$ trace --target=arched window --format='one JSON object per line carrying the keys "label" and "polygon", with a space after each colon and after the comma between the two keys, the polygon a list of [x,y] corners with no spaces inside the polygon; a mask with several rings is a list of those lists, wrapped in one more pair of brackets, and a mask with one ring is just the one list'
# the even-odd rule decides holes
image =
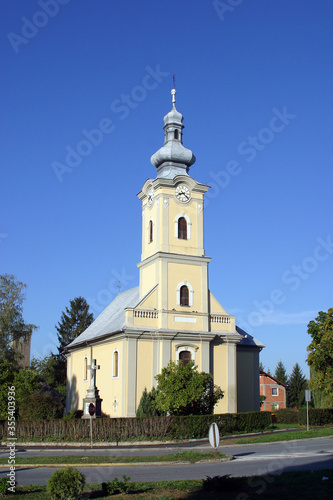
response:
{"label": "arched window", "polygon": [[149,228],[148,241],[150,244],[153,240],[153,222],[151,219],[149,222]]}
{"label": "arched window", "polygon": [[83,366],[83,378],[85,382],[88,378],[88,361],[87,356],[84,357]]}
{"label": "arched window", "polygon": [[179,139],[179,131],[176,129],[174,132],[174,139],[177,140]]}
{"label": "arched window", "polygon": [[178,238],[186,240],[187,238],[187,222],[185,218],[184,217],[180,217],[178,220]]}
{"label": "arched window", "polygon": [[113,377],[116,378],[119,376],[119,353],[116,349],[113,353]]}
{"label": "arched window", "polygon": [[187,350],[185,351],[181,351],[179,354],[179,360],[182,361],[183,366],[184,366],[189,363],[192,359],[191,352]]}
{"label": "arched window", "polygon": [[186,285],[182,285],[180,289],[180,305],[183,306],[189,306],[189,290],[187,286]]}

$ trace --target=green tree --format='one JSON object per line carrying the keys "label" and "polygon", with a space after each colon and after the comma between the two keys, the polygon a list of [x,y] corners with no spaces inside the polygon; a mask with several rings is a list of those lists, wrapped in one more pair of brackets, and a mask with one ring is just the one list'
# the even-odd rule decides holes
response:
{"label": "green tree", "polygon": [[7,359],[1,360],[0,381],[0,420],[6,420],[8,415],[7,413],[8,409],[8,387],[13,386],[13,382],[15,373],[12,362]]}
{"label": "green tree", "polygon": [[40,378],[38,374],[33,370],[29,369],[27,370],[21,369],[15,373],[13,383],[15,387],[16,397],[16,405],[20,408],[23,400],[26,396],[31,395],[35,392],[40,390]]}
{"label": "green tree", "polygon": [[266,371],[264,370],[264,366],[262,362],[263,361],[260,361],[259,366],[259,371]]}
{"label": "green tree", "polygon": [[136,417],[148,417],[161,416],[162,414],[154,405],[156,397],[158,391],[153,387],[151,391],[148,392],[146,386],[140,400],[136,413]]}
{"label": "green tree", "polygon": [[7,274],[0,276],[0,361],[7,359],[13,362],[17,361],[17,354],[11,348],[11,342],[21,339],[27,339],[32,335],[33,331],[37,329],[36,325],[24,323],[23,314],[23,302],[25,298],[24,293],[26,285],[16,280],[15,276]]}
{"label": "green tree", "polygon": [[307,360],[311,370],[310,388],[313,390],[323,391],[323,394],[333,398],[333,308],[329,308],[327,313],[322,311],[320,311],[315,319],[309,322],[307,329],[308,333],[313,339],[307,349],[309,352]]}
{"label": "green tree", "polygon": [[158,383],[158,390],[155,400],[155,407],[160,411],[173,415],[207,414],[211,414],[215,405],[223,396],[223,392],[218,386],[214,385],[212,375],[204,372],[199,373],[193,361],[189,362],[184,366],[180,360],[178,363],[170,362],[167,367],[163,368],[161,373],[155,377]]}
{"label": "green tree", "polygon": [[67,345],[77,338],[81,333],[87,329],[94,320],[93,314],[89,312],[89,305],[83,297],[77,297],[70,301],[70,307],[66,307],[66,311],[62,313],[61,320],[56,327],[59,344],[58,350],[60,354]]}
{"label": "green tree", "polygon": [[62,353],[65,347],[90,326],[94,319],[93,314],[89,312],[89,305],[83,297],[77,297],[70,301],[70,305],[62,313],[60,322],[55,326],[59,343],[58,350],[58,354],[53,353],[45,358],[40,360],[34,360],[33,365],[41,375],[44,381],[55,389],[61,394],[63,404],[65,404],[66,394],[66,360]]}
{"label": "green tree", "polygon": [[305,390],[307,387],[307,382],[305,377],[298,363],[297,362],[294,366],[288,382],[290,387],[288,397],[289,407],[294,408],[295,406],[298,410],[304,404],[305,400]]}
{"label": "green tree", "polygon": [[287,373],[286,368],[282,361],[279,361],[276,366],[274,376],[275,378],[284,384],[287,385],[288,381],[288,377]]}

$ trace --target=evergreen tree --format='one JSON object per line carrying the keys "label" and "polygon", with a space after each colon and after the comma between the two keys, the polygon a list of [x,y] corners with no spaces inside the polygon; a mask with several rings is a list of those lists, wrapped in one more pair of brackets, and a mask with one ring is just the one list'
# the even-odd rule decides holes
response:
{"label": "evergreen tree", "polygon": [[83,297],[77,297],[70,301],[70,305],[62,314],[60,322],[55,327],[57,331],[57,336],[59,341],[58,354],[52,354],[41,360],[33,360],[33,367],[39,373],[41,377],[46,383],[54,388],[62,397],[63,404],[65,404],[66,392],[66,360],[62,353],[65,347],[81,334],[94,320],[93,314],[89,312],[89,306]]}
{"label": "evergreen tree", "polygon": [[264,370],[264,366],[262,362],[263,361],[260,361],[259,366],[259,371],[266,371]]}
{"label": "evergreen tree", "polygon": [[160,416],[163,414],[157,410],[154,405],[155,398],[156,398],[157,391],[153,386],[152,391],[148,392],[146,386],[140,400],[136,413],[136,417],[149,417]]}
{"label": "evergreen tree", "polygon": [[6,274],[0,276],[0,362],[6,359],[14,363],[17,355],[11,348],[11,343],[20,339],[25,339],[29,338],[37,327],[35,325],[25,323],[23,316],[23,305],[25,284],[17,281],[15,276]]}
{"label": "evergreen tree", "polygon": [[288,382],[290,387],[289,390],[288,399],[289,403],[289,407],[294,408],[295,406],[298,410],[304,404],[305,400],[305,390],[307,387],[307,382],[298,363],[297,362],[294,366]]}
{"label": "evergreen tree", "polygon": [[94,319],[93,314],[89,312],[89,306],[83,297],[77,297],[70,301],[70,308],[66,307],[66,312],[62,312],[61,320],[56,327],[58,340],[60,344],[58,348],[60,354],[66,346],[74,340],[85,330],[90,326]]}
{"label": "evergreen tree", "polygon": [[286,368],[282,361],[279,361],[275,369],[274,377],[282,383],[286,385],[287,385],[288,381],[288,377],[287,373]]}

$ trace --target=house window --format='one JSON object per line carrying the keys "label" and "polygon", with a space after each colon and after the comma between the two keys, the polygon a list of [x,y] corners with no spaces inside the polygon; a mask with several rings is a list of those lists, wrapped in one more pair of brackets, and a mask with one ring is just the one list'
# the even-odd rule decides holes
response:
{"label": "house window", "polygon": [[113,353],[113,378],[117,378],[119,375],[119,353],[116,349]]}
{"label": "house window", "polygon": [[148,241],[150,244],[153,240],[153,222],[151,219],[149,222],[149,228]]}
{"label": "house window", "polygon": [[88,377],[88,360],[87,356],[85,356],[83,362],[83,380],[86,381],[87,381]]}
{"label": "house window", "polygon": [[189,290],[187,286],[186,285],[182,285],[180,289],[180,305],[183,306],[189,306]]}
{"label": "house window", "polygon": [[191,352],[187,350],[185,351],[181,351],[179,354],[179,360],[182,361],[183,366],[184,366],[189,363],[192,359]]}
{"label": "house window", "polygon": [[178,238],[186,240],[187,238],[187,222],[185,218],[184,217],[180,217],[178,220]]}
{"label": "house window", "polygon": [[278,396],[278,388],[276,387],[272,387],[272,396]]}

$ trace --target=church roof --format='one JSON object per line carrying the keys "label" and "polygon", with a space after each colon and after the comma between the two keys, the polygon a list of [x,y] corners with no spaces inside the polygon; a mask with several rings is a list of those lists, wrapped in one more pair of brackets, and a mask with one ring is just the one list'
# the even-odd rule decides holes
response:
{"label": "church roof", "polygon": [[246,346],[263,348],[266,346],[263,344],[258,340],[246,332],[236,325],[236,331],[243,337],[237,345],[240,346]]}
{"label": "church roof", "polygon": [[116,297],[103,311],[88,328],[71,343],[66,348],[66,349],[74,347],[82,343],[97,339],[112,333],[123,329],[125,325],[125,308],[131,308],[136,306],[139,300],[139,287],[136,287],[120,293]]}

